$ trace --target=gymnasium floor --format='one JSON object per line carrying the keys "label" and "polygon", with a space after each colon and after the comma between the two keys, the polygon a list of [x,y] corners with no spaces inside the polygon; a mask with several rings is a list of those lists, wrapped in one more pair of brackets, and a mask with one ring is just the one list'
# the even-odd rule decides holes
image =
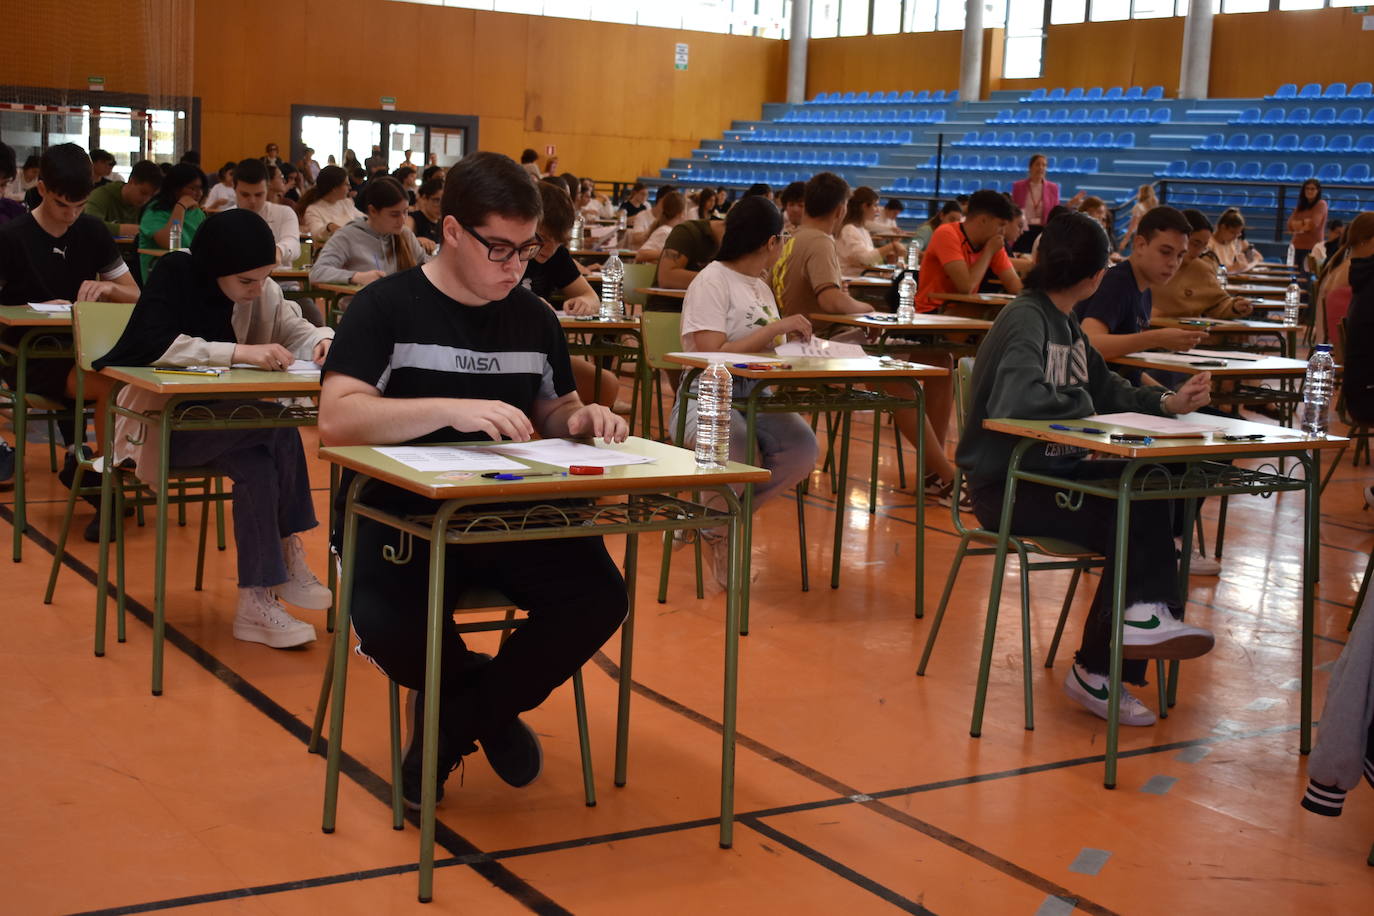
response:
{"label": "gymnasium floor", "polygon": [[[442,806],[435,903],[415,902],[418,830],[390,830],[384,679],[366,664],[352,666],[338,832],[319,831],[324,760],[304,750],[326,649],[322,613],[305,612],[323,639],[300,650],[276,651],[231,638],[235,592],[233,551],[210,556],[205,592],[191,590],[196,522],[172,533],[166,695],[148,694],[152,527],[132,531],[129,642],[92,657],[93,545],[76,543],[51,607],[40,602],[62,504],[41,446],[30,453],[32,530],[22,565],[5,565],[7,635],[0,647],[0,783],[0,911],[19,914],[175,911],[203,914],[562,913],[812,913],[1061,914],[1074,909],[1097,914],[1368,913],[1374,894],[1374,791],[1356,789],[1338,820],[1300,810],[1306,767],[1297,752],[1300,494],[1232,502],[1221,579],[1193,578],[1189,617],[1217,631],[1217,649],[1184,667],[1179,705],[1154,728],[1124,729],[1119,788],[1101,787],[1105,724],[1063,697],[1061,683],[1094,580],[1080,594],[1064,652],[1053,671],[1035,662],[1036,730],[1022,729],[1019,636],[1015,615],[1003,613],[984,737],[970,740],[967,727],[991,560],[968,560],[928,677],[913,676],[929,623],[912,619],[913,493],[897,489],[893,452],[884,448],[879,512],[867,514],[865,477],[850,479],[841,590],[827,587],[833,500],[818,473],[808,507],[813,590],[799,591],[794,506],[787,498],[765,508],[756,529],[753,633],[743,641],[736,844],[726,852],[716,845],[723,598],[691,595],[685,551],[678,554],[668,604],[655,603],[657,551],[645,550],[641,577],[629,786],[611,785],[617,639],[587,670],[599,805],[583,806],[570,689],[561,690],[530,716],[547,753],[543,777],[523,791],[500,784],[479,754],[450,779]],[[1372,541],[1360,490],[1373,474],[1344,462],[1324,498],[1317,631],[1318,711]],[[956,544],[946,509],[928,515],[925,596],[933,611]],[[1035,575],[1034,650],[1042,661],[1068,574]],[[866,475],[868,426],[858,423],[853,468]],[[324,572],[324,534],[308,537],[316,571]],[[0,535],[9,544],[12,493],[3,494]],[[328,475],[312,461],[322,516]],[[1014,608],[1016,573],[1009,568],[1004,608]],[[1205,505],[1210,541],[1216,506]]]}

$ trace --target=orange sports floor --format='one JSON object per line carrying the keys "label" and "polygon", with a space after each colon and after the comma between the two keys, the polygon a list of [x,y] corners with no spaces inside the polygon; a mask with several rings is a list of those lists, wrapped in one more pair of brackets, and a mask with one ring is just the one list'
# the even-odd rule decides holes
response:
{"label": "orange sports floor", "polygon": [[[716,845],[723,598],[695,599],[681,552],[666,605],[655,603],[657,551],[642,552],[629,785],[611,785],[617,639],[586,670],[599,805],[583,806],[570,688],[528,716],[545,743],[545,774],[527,790],[508,789],[477,755],[442,803],[435,903],[416,903],[417,829],[390,830],[384,679],[366,664],[352,666],[338,832],[320,832],[324,762],[304,749],[327,646],[322,613],[305,612],[323,638],[300,650],[278,651],[233,640],[234,553],[211,553],[204,592],[191,589],[198,507],[186,528],[172,530],[166,695],[155,699],[148,691],[152,529],[131,527],[129,640],[92,657],[94,547],[77,539],[51,607],[40,602],[62,504],[42,445],[30,450],[31,528],[22,565],[5,564],[5,636],[0,646],[0,912],[17,914],[183,912],[201,914],[583,913],[984,914],[1374,913],[1374,791],[1355,789],[1340,819],[1324,819],[1298,808],[1306,776],[1298,745],[1300,494],[1232,501],[1221,578],[1192,578],[1190,618],[1217,631],[1217,649],[1184,667],[1179,706],[1153,728],[1124,729],[1119,788],[1102,788],[1104,724],[1063,697],[1061,683],[1095,579],[1083,590],[1056,669],[1035,664],[1036,730],[1022,729],[1019,636],[1015,613],[1003,613],[983,738],[967,735],[990,559],[968,560],[928,677],[913,674],[930,621],[912,619],[913,492],[897,489],[894,454],[885,447],[878,513],[866,512],[867,423],[857,423],[840,590],[828,588],[829,530],[836,504],[818,473],[809,506],[813,590],[800,592],[793,502],[784,498],[765,508],[755,529],[753,631],[743,642],[735,848]],[[1345,461],[1324,496],[1317,629],[1317,712],[1374,536],[1359,492],[1374,475]],[[925,597],[932,612],[956,547],[946,509],[928,514]],[[1035,653],[1042,660],[1068,574],[1035,575]],[[0,534],[8,551],[13,493],[2,495]],[[315,568],[324,571],[324,534],[308,537]],[[322,517],[327,473],[312,461]],[[1004,608],[1014,609],[1017,574],[1009,568]],[[1211,540],[1217,507],[1203,506]]]}

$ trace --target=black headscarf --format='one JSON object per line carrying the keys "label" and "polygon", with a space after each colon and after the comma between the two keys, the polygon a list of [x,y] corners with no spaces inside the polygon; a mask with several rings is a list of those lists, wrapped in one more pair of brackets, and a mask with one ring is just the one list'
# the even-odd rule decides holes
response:
{"label": "black headscarf", "polygon": [[112,349],[92,364],[98,369],[108,366],[143,366],[156,362],[180,335],[221,342],[237,341],[232,324],[233,302],[220,290],[217,279],[277,263],[275,236],[260,215],[246,209],[233,209],[209,217],[195,234],[190,253],[172,252],[161,258],[144,288],[125,331]]}

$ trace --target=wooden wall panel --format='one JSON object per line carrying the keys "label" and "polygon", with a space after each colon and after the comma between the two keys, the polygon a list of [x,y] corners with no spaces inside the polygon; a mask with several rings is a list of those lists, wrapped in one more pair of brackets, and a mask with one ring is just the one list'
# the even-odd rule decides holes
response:
{"label": "wooden wall panel", "polygon": [[1212,62],[1209,76],[1210,94],[1215,97],[1259,97],[1273,92],[1282,83],[1337,82],[1351,83],[1374,80],[1374,31],[1361,30],[1361,17],[1348,9],[1338,9],[1216,16],[1214,23]]}
{"label": "wooden wall panel", "polygon": [[810,40],[808,48],[807,97],[821,91],[863,91],[899,89],[957,89],[961,51],[961,32],[944,32]]}

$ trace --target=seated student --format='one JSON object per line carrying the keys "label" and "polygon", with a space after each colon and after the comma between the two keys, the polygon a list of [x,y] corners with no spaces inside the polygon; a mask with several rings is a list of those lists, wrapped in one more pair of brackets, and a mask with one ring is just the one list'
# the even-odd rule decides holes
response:
{"label": "seated student", "polygon": [[18,217],[27,212],[22,203],[9,196],[9,188],[15,183],[17,171],[16,162],[16,156],[13,149],[0,141],[0,225]]}
{"label": "seated student", "polygon": [[407,226],[412,232],[427,255],[432,255],[442,241],[442,218],[440,209],[444,183],[443,178],[430,178],[421,183],[417,191],[416,208],[407,213]]}
{"label": "seated student", "polygon": [[116,158],[112,154],[105,150],[98,148],[90,152],[93,174],[93,188],[99,188],[113,181],[111,177],[117,164]]}
{"label": "seated student", "polygon": [[413,207],[416,203],[417,179],[418,171],[414,166],[403,164],[392,173],[392,177],[401,184],[406,193],[409,206]]}
{"label": "seated student", "polygon": [[323,245],[335,231],[362,216],[350,195],[349,174],[342,167],[327,166],[321,170],[314,186],[303,195],[300,204],[304,231],[309,233],[317,247]]}
{"label": "seated student", "polygon": [[[715,258],[724,229],[723,221],[711,219],[689,219],[681,222],[671,230],[664,242],[656,273],[655,286],[673,289],[687,289],[697,273]],[[682,299],[650,295],[645,306],[646,310],[663,311],[681,311]],[[708,190],[701,193],[713,199],[715,193]]]}
{"label": "seated student", "polygon": [[675,187],[670,184],[658,186],[655,192],[652,206],[638,213],[630,219],[625,247],[636,249],[643,245],[656,221],[660,218],[662,202],[667,195],[676,191]]}
{"label": "seated student", "polygon": [[741,199],[753,196],[761,196],[772,202],[774,196],[771,187],[765,183],[756,183],[749,186],[743,193]]}
{"label": "seated student", "polygon": [[[724,235],[716,259],[704,267],[689,288],[683,304],[681,332],[682,349],[689,351],[756,353],[770,350],[787,337],[810,338],[811,326],[807,316],[796,314],[780,319],[771,287],[760,277],[772,268],[782,251],[782,215],[763,195],[745,196],[726,214]],[[756,419],[757,462],[772,472],[771,480],[755,489],[754,509],[796,485],[814,469],[818,452],[817,439],[807,420],[795,413],[760,413]],[[721,529],[706,529],[701,533],[715,581],[722,589],[728,585],[729,557],[726,537]],[[744,461],[748,452],[745,415],[736,407],[730,425],[730,460]],[[693,449],[696,441],[697,399],[688,399],[684,448]],[[736,378],[732,385],[734,402],[739,406],[759,382]],[[678,413],[684,408],[681,389],[673,411],[672,428],[676,429]]]}
{"label": "seated student", "polygon": [[1221,286],[1216,274],[1217,260],[1208,246],[1212,233],[1212,226],[1203,213],[1193,208],[1182,211],[1191,228],[1182,265],[1169,281],[1161,286],[1151,287],[1152,314],[1170,317],[1244,318],[1252,313],[1253,306],[1250,300],[1228,294]]}
{"label": "seated student", "polygon": [[[449,169],[443,200],[444,240],[437,257],[422,267],[385,278],[358,295],[328,357],[321,398],[320,437],[327,444],[395,445],[511,438],[593,436],[622,442],[628,433],[625,421],[599,405],[582,405],[575,391],[563,331],[547,307],[519,284],[525,265],[539,249],[540,192],[520,165],[500,154],[476,151]],[[528,623],[504,641],[494,659],[470,650],[448,623],[443,630],[438,785],[478,742],[499,777],[519,787],[536,779],[543,763],[538,737],[518,716],[537,706],[584,664],[618,628],[628,609],[623,578],[599,536],[448,547],[446,592],[450,597],[473,585],[496,588],[529,613]],[[359,518],[351,610],[361,651],[395,681],[418,692],[424,686],[429,546],[417,540],[410,562],[399,566],[382,559],[381,546],[395,541],[395,531]],[[416,696],[411,742],[402,767],[404,798],[419,805],[424,697]],[[362,490],[367,503],[406,514],[434,512],[437,504],[374,481]],[[473,371],[479,360],[417,361],[412,354],[426,348],[458,353],[514,353],[519,364],[497,374]]]}
{"label": "seated student", "polygon": [[[446,172],[445,168],[436,164],[432,164],[425,167],[421,172],[420,179],[421,184],[436,179],[442,182],[445,177]],[[431,160],[433,160],[436,154],[430,154]]]}
{"label": "seated student", "polygon": [[865,224],[875,218],[878,208],[878,195],[871,187],[862,186],[854,190],[849,199],[846,213],[837,240],[837,245],[842,269],[860,272],[868,268],[905,257],[905,247],[900,242],[892,241],[877,247]]}
{"label": "seated student", "polygon": [[960,222],[964,215],[963,207],[956,201],[946,201],[935,215],[926,220],[914,231],[911,243],[919,248],[924,248],[929,242],[935,230],[941,225]]}
{"label": "seated student", "polygon": [[636,182],[629,193],[616,209],[625,211],[628,220],[633,220],[636,216],[649,208],[648,201],[649,193],[647,188],[642,182]]}
{"label": "seated student", "polygon": [[[556,293],[564,296],[561,307],[566,313],[574,315],[592,315],[599,311],[600,297],[582,275],[567,248],[574,220],[573,204],[562,188],[552,183],[542,181],[537,184],[543,209],[537,233],[543,244],[533,258],[526,263],[521,284],[553,308],[551,300]],[[578,393],[584,403],[600,403],[608,407],[616,406],[620,382],[614,373],[601,369],[585,358],[575,357],[571,361]],[[599,397],[597,382],[600,375]]]}
{"label": "seated student", "polygon": [[942,306],[930,296],[941,293],[968,293],[977,291],[988,274],[997,277],[1006,292],[1014,294],[1021,290],[1022,284],[1006,253],[1005,230],[1014,217],[1013,203],[999,192],[983,189],[971,195],[965,221],[944,223],[934,230],[922,258],[915,305],[918,312],[930,312]]}
{"label": "seated student", "polygon": [[790,237],[800,227],[804,214],[804,203],[806,182],[795,181],[788,184],[778,195],[778,204],[784,215],[784,227],[783,234],[785,238]]}
{"label": "seated student", "polygon": [[534,149],[526,148],[521,152],[520,162],[522,166],[533,178],[537,180],[541,178],[543,174],[538,163],[538,154]]}
{"label": "seated student", "polygon": [[[1049,221],[1042,234],[1037,263],[1028,278],[1028,290],[1001,310],[977,354],[964,432],[956,456],[967,475],[974,512],[983,527],[1000,528],[1007,463],[1018,437],[983,429],[987,417],[1076,420],[1098,413],[1130,411],[1169,416],[1190,412],[1210,402],[1208,372],[1195,375],[1177,391],[1131,385],[1110,369],[1071,315],[1075,304],[1092,296],[1107,271],[1108,240],[1099,222],[1084,214],[1072,213]],[[1212,633],[1179,620],[1183,606],[1167,501],[1131,503],[1124,603],[1123,682],[1144,685],[1145,658],[1185,659],[1205,654],[1214,644]],[[1018,536],[1061,534],[1107,558],[1075,658],[1064,684],[1068,696],[1099,717],[1107,718],[1116,516],[1119,502],[1089,495],[1070,506],[1061,501],[1055,486],[1024,482],[1017,484],[1010,531]],[[1120,474],[1124,461],[1088,460],[1089,450],[1039,444],[1027,451],[1021,466],[1063,477],[1111,478]],[[1156,714],[1123,688],[1119,702],[1121,725],[1148,726],[1156,722]]]}
{"label": "seated student", "polygon": [[[596,193],[595,182],[589,178],[583,178],[577,181],[577,192],[575,198],[575,207],[583,216],[586,221],[614,219],[618,208],[604,195]],[[647,197],[647,190],[643,193]]]}
{"label": "seated student", "polygon": [[[1015,252],[1017,243],[1020,237],[1028,228],[1023,211],[1013,203],[1012,207],[1013,217],[1004,228],[1005,249],[1013,268],[1019,277],[1024,278],[1033,265],[1033,258],[1028,254]],[[989,287],[985,276],[984,289]]]}
{"label": "seated student", "polygon": [[358,197],[358,202],[367,213],[334,232],[316,256],[310,270],[311,283],[351,284],[364,286],[387,275],[424,263],[427,257],[413,234],[405,225],[407,201],[404,191],[396,181],[386,175],[370,180]]}
{"label": "seated student", "polygon": [[299,223],[294,211],[288,206],[268,200],[268,167],[258,157],[238,162],[233,169],[236,207],[257,213],[262,217],[272,231],[278,253],[277,264],[281,266],[290,266],[299,258],[301,252]]}
{"label": "seated student", "polygon": [[109,232],[113,237],[134,238],[139,230],[139,222],[142,210],[158,191],[163,183],[162,173],[155,163],[143,159],[132,167],[128,182],[112,181],[94,189],[87,199],[84,212],[102,221]]}
{"label": "seated student", "polygon": [[1344,367],[1342,383],[1346,408],[1353,420],[1365,424],[1374,424],[1374,213],[1366,211],[1360,214],[1352,221],[1347,237],[1346,257],[1350,287],[1352,293],[1347,318],[1346,350],[1340,359]]}
{"label": "seated student", "polygon": [[659,260],[670,234],[685,219],[686,201],[680,193],[673,191],[664,196],[656,205],[659,215],[651,225],[649,233],[633,258],[636,263],[655,263]]}
{"label": "seated student", "polygon": [[1152,184],[1144,184],[1139,186],[1136,200],[1132,206],[1128,227],[1119,244],[1119,251],[1123,253],[1135,236],[1140,220],[1148,211],[1160,205]]}
{"label": "seated student", "polygon": [[[137,302],[140,291],[105,227],[94,217],[83,215],[84,204],[92,189],[92,170],[87,152],[74,143],[51,146],[41,158],[37,183],[42,203],[34,210],[0,226],[0,304],[91,301]],[[28,392],[61,402],[75,397],[76,368],[72,359],[38,359],[27,362],[26,380]],[[85,377],[84,396],[90,404],[108,397],[109,386],[103,378]],[[13,449],[0,442],[0,484],[12,482],[15,471]],[[12,391],[17,381],[17,366],[9,365],[0,370]],[[21,328],[5,332],[5,342],[16,345],[23,332]],[[79,458],[69,456],[67,474],[74,474]],[[99,446],[103,447],[104,423],[97,423]]]}
{"label": "seated student", "polygon": [[904,202],[896,198],[890,198],[866,226],[871,231],[897,231],[899,227],[896,221],[905,208]]}
{"label": "seated student", "polygon": [[235,205],[234,176],[235,163],[231,161],[225,163],[217,173],[217,181],[209,190],[205,197],[204,209],[207,214],[215,213]]}
{"label": "seated student", "polygon": [[[782,253],[772,268],[771,282],[783,316],[808,315],[812,313],[859,314],[873,312],[872,306],[851,297],[844,287],[839,260],[833,233],[847,211],[849,187],[842,177],[830,172],[822,172],[813,176],[805,185],[805,211],[800,228],[785,242]],[[913,444],[919,434],[925,436],[926,472],[943,484],[946,498],[952,487],[954,471],[932,426],[932,417],[949,414],[951,407],[951,390],[947,382],[942,385],[925,383],[926,414],[924,427],[917,427],[915,408],[896,411],[895,422],[902,434]],[[901,396],[910,396],[911,390],[900,385],[890,385],[883,389]]]}
{"label": "seated student", "polygon": [[17,181],[11,185],[8,191],[15,199],[22,202],[27,210],[33,211],[41,202],[37,186],[41,157],[36,154],[32,154],[26,158]]}
{"label": "seated student", "polygon": [[[201,205],[204,183],[203,175],[195,165],[183,162],[174,166],[165,175],[161,188],[145,207],[141,217],[136,247],[148,249],[168,249],[172,222],[181,222],[181,248],[189,247],[206,215]],[[149,255],[140,255],[141,271],[145,283],[158,259]]]}
{"label": "seated student", "polygon": [[[171,366],[252,364],[262,369],[282,370],[299,358],[323,364],[334,331],[305,322],[295,304],[285,299],[270,276],[278,251],[271,230],[258,214],[240,207],[209,219],[187,252],[168,253],[151,277],[122,337],[94,366]],[[283,649],[315,640],[315,627],[289,614],[280,602],[318,611],[329,607],[333,596],[308,567],[300,534],[317,526],[300,432],[293,428],[173,431],[169,467],[210,466],[231,477],[239,594],[233,628],[235,638]],[[121,415],[116,422],[116,460],[133,457],[139,478],[156,483],[158,444],[135,420]],[[128,387],[116,398],[122,406],[142,411],[159,409],[165,397]]]}
{"label": "seated student", "polygon": [[[276,169],[282,185],[280,200],[274,201],[290,208],[294,215],[303,191],[303,175],[295,165],[289,162],[282,162]],[[271,166],[268,173],[271,174]]]}
{"label": "seated student", "polygon": [[[1354,294],[1351,274],[1353,259],[1367,257],[1374,252],[1374,212],[1367,211],[1358,214],[1344,231],[1342,241],[1325,263],[1319,277],[1316,303],[1319,327],[1325,339],[1339,343],[1340,320],[1348,315]],[[1349,361],[1338,357],[1338,361],[1345,366],[1347,395],[1351,390],[1348,380],[1350,369]]]}

